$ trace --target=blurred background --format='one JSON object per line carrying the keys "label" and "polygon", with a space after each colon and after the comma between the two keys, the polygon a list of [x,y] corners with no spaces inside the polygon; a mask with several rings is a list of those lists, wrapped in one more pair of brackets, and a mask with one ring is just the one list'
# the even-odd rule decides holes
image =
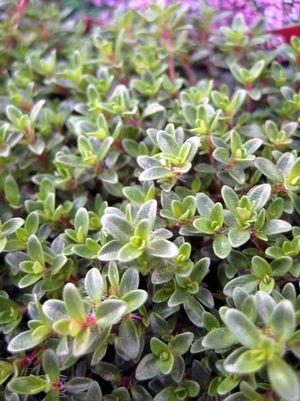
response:
{"label": "blurred background", "polygon": [[[187,7],[192,14],[198,13],[202,3],[217,9],[222,15],[219,24],[228,24],[237,13],[242,13],[245,19],[249,25],[255,25],[261,17],[264,21],[267,29],[271,30],[278,29],[292,25],[300,24],[300,0],[207,0],[203,1],[197,0],[181,0],[176,2],[181,3]],[[99,19],[103,20],[107,14],[115,10],[122,10],[131,9],[144,10],[154,0],[62,0],[63,5],[70,8],[83,11],[95,17],[99,14]],[[161,0],[168,5],[176,1],[171,0]]]}

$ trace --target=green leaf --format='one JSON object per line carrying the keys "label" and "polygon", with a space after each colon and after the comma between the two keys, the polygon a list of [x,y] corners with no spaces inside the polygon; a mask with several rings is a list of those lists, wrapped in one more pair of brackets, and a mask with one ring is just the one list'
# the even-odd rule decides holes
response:
{"label": "green leaf", "polygon": [[106,261],[117,260],[118,258],[118,253],[122,247],[123,246],[122,242],[114,240],[105,244],[101,249],[99,253],[98,257],[100,261]]}
{"label": "green leaf", "polygon": [[73,346],[73,355],[76,357],[80,357],[80,356],[85,354],[89,345],[90,335],[90,328],[88,327],[79,331],[79,332],[74,339]]}
{"label": "green leaf", "polygon": [[150,220],[146,219],[141,219],[143,220],[140,220],[135,229],[135,230],[134,234],[147,242],[149,242],[148,241],[150,237],[152,227],[151,224]]}
{"label": "green leaf", "polygon": [[288,183],[292,186],[299,186],[300,184],[300,158],[298,158],[294,164],[292,166],[289,172],[288,179]]}
{"label": "green leaf", "polygon": [[148,297],[148,293],[146,291],[137,289],[138,290],[133,290],[124,295],[121,299],[125,302],[127,303],[126,313],[129,313],[135,310],[140,308],[146,301]]}
{"label": "green leaf", "polygon": [[64,302],[60,300],[56,300],[52,299],[45,302],[42,307],[43,312],[47,318],[48,319],[54,322],[61,319],[66,319],[68,316],[65,307]]}
{"label": "green leaf", "polygon": [[236,340],[228,329],[224,327],[220,328],[216,328],[212,330],[204,337],[202,341],[202,345],[206,348],[215,350],[224,349],[228,348],[232,346],[236,343]]}
{"label": "green leaf", "polygon": [[264,278],[266,274],[267,275],[270,276],[272,273],[272,269],[268,262],[264,259],[259,256],[254,256],[251,261],[251,264],[253,272],[256,276],[260,278]]}
{"label": "green leaf", "polygon": [[14,372],[14,366],[11,362],[3,361],[4,360],[0,361],[0,384],[3,384]]}
{"label": "green leaf", "polygon": [[151,167],[145,170],[140,174],[139,179],[141,181],[147,181],[159,179],[166,177],[170,174],[170,172],[167,168],[163,167],[155,166],[153,167]]}
{"label": "green leaf", "polygon": [[[72,321],[68,318],[63,318],[54,322],[53,327],[54,330],[61,335],[64,336],[70,335],[72,331],[71,326]],[[80,330],[80,327],[77,329]]]}
{"label": "green leaf", "polygon": [[176,354],[181,355],[185,354],[189,349],[191,345],[194,338],[194,334],[190,332],[187,332],[176,335],[170,342],[170,345],[172,349]]}
{"label": "green leaf", "polygon": [[45,372],[49,377],[52,382],[56,382],[59,381],[60,375],[60,369],[58,359],[54,350],[50,349],[48,349],[44,352],[43,357],[43,368]]}
{"label": "green leaf", "polygon": [[224,294],[230,296],[232,296],[235,288],[240,287],[249,293],[252,293],[257,287],[259,283],[259,280],[255,275],[251,274],[245,274],[240,276],[239,276],[231,280],[225,285],[224,290]]}
{"label": "green leaf", "polygon": [[41,111],[41,110],[46,102],[45,100],[39,100],[32,108],[30,112],[30,119],[32,123],[34,123],[36,122]]}
{"label": "green leaf", "polygon": [[3,234],[7,236],[12,234],[18,230],[24,223],[24,220],[20,218],[13,218],[11,219],[10,219],[3,224],[2,227],[1,232],[2,230]]}
{"label": "green leaf", "polygon": [[103,216],[101,221],[103,226],[106,231],[116,239],[122,241],[128,241],[129,239],[133,234],[133,229],[131,225],[123,218],[117,215],[109,214],[107,214]]}
{"label": "green leaf", "polygon": [[269,323],[270,317],[273,311],[276,304],[274,300],[271,296],[266,293],[262,291],[257,291],[255,295],[255,298],[256,308],[260,317],[261,317],[265,324],[268,325]]}
{"label": "green leaf", "polygon": [[247,196],[250,201],[254,202],[254,210],[259,211],[262,209],[267,202],[271,194],[271,186],[268,184],[261,184],[263,185],[258,185],[253,188],[248,192]]}
{"label": "green leaf", "polygon": [[194,297],[190,297],[187,301],[184,302],[184,309],[188,316],[188,317],[192,322],[194,324],[198,327],[202,327],[203,325],[202,315],[204,311],[204,309],[200,303]]}
{"label": "green leaf", "polygon": [[262,368],[266,361],[265,361],[263,353],[261,350],[249,350],[244,352],[238,357],[238,358],[234,366],[234,369],[236,373],[241,374],[253,373]]}
{"label": "green leaf", "polygon": [[96,308],[95,315],[99,327],[104,328],[115,324],[119,322],[124,314],[125,314],[127,309],[127,305],[124,301],[118,300],[108,300],[103,302]]}
{"label": "green leaf", "polygon": [[262,231],[266,236],[280,234],[278,233],[283,233],[291,231],[292,227],[288,222],[282,220],[276,219],[272,219],[265,224]]}
{"label": "green leaf", "polygon": [[20,125],[19,124],[19,121],[21,118],[23,114],[22,113],[18,108],[12,105],[9,105],[6,109],[6,113],[9,120],[16,126]]}
{"label": "green leaf", "polygon": [[45,390],[47,386],[47,383],[45,379],[32,375],[25,377],[16,377],[12,379],[9,383],[9,387],[10,391],[15,392],[19,394],[26,394],[30,395],[37,394]]}
{"label": "green leaf", "polygon": [[36,346],[42,342],[45,339],[41,337],[33,338],[32,335],[32,330],[28,330],[19,334],[13,338],[12,339],[9,343],[8,346],[8,351],[12,353],[16,353],[24,351],[32,348]]}
{"label": "green leaf", "polygon": [[135,268],[128,268],[130,269],[126,269],[121,279],[119,287],[119,292],[121,297],[129,292],[138,288],[139,284],[139,274],[137,269]]}
{"label": "green leaf", "polygon": [[102,393],[99,383],[97,381],[93,381],[89,387],[89,388],[86,394],[86,401],[101,401],[103,400]]}
{"label": "green leaf", "polygon": [[7,239],[6,237],[2,237],[1,239],[0,237],[0,252],[4,252],[2,251],[4,250],[7,243]]}
{"label": "green leaf", "polygon": [[243,345],[249,348],[256,348],[260,340],[260,332],[252,322],[241,312],[233,309],[230,309],[226,312],[225,317],[226,325],[236,339]]}
{"label": "green leaf", "polygon": [[255,166],[268,178],[272,180],[272,181],[276,183],[281,181],[282,180],[282,176],[281,175],[277,170],[274,164],[269,160],[265,158],[259,157],[257,157],[254,162]]}
{"label": "green leaf", "polygon": [[293,265],[293,259],[290,257],[280,256],[271,262],[272,274],[274,277],[278,277],[283,276],[287,273],[289,272]]}
{"label": "green leaf", "polygon": [[184,303],[185,302],[189,299],[191,295],[190,294],[186,289],[182,288],[177,288],[170,297],[168,302],[168,306],[172,307],[177,306]]}
{"label": "green leaf", "polygon": [[76,213],[74,223],[74,228],[77,233],[78,233],[81,228],[81,233],[84,238],[87,236],[89,228],[89,216],[87,210],[84,208],[80,208]]}
{"label": "green leaf", "polygon": [[184,382],[184,386],[187,388],[189,397],[196,397],[198,394],[200,390],[200,386],[199,385],[196,381],[188,380],[185,379]]}
{"label": "green leaf", "polygon": [[278,357],[274,357],[268,364],[267,368],[269,379],[273,388],[279,396],[288,401],[298,401],[300,398],[300,389],[299,380],[296,373],[285,361]]}
{"label": "green leaf", "polygon": [[146,118],[160,112],[164,112],[165,110],[165,109],[161,104],[157,103],[150,103],[144,110],[142,116],[144,118]]}
{"label": "green leaf", "polygon": [[121,323],[118,331],[119,335],[116,340],[117,352],[126,360],[131,360],[135,359],[139,355],[140,349],[140,340],[138,331],[136,325],[133,320],[127,319],[123,319]]}
{"label": "green leaf", "polygon": [[94,302],[99,303],[101,300],[103,295],[104,285],[103,279],[101,274],[99,270],[97,268],[93,268],[87,272],[85,279],[85,289],[88,295]]}
{"label": "green leaf", "polygon": [[244,244],[250,239],[250,235],[249,231],[241,228],[237,226],[229,228],[228,237],[230,243],[232,247],[238,247]]}
{"label": "green leaf", "polygon": [[230,186],[224,185],[222,188],[221,193],[226,206],[231,212],[235,213],[236,209],[237,205],[238,207],[239,200],[236,194]]}
{"label": "green leaf", "polygon": [[218,386],[218,394],[221,395],[228,393],[238,385],[241,380],[241,378],[236,375],[230,375],[226,377],[225,378]]}
{"label": "green leaf", "polygon": [[207,218],[203,217],[197,219],[193,222],[193,226],[199,231],[202,233],[206,234],[211,235],[215,232],[214,231],[211,226],[211,222],[210,218]]}
{"label": "green leaf", "polygon": [[167,375],[170,374],[173,368],[174,364],[174,355],[171,353],[169,353],[167,359],[160,359],[160,370],[163,374]]}
{"label": "green leaf", "polygon": [[275,280],[273,278],[269,278],[269,279],[265,281],[266,280],[260,281],[259,285],[259,289],[267,293],[271,293],[274,288],[275,284]]}
{"label": "green leaf", "polygon": [[176,142],[173,136],[168,133],[164,131],[158,131],[157,136],[157,142],[162,152],[168,153],[170,154],[177,155],[179,152],[179,146]]}
{"label": "green leaf", "polygon": [[150,341],[150,347],[151,351],[153,354],[158,356],[163,352],[169,353],[170,351],[170,350],[167,344],[164,343],[164,342],[157,338],[156,337],[152,337]]}
{"label": "green leaf", "polygon": [[224,234],[219,234],[217,235],[216,235],[214,240],[213,243],[213,248],[214,252],[220,259],[224,259],[228,256],[231,251],[232,248],[228,239]]}
{"label": "green leaf", "polygon": [[18,185],[15,179],[10,175],[9,175],[5,178],[4,185],[4,190],[5,196],[9,203],[14,206],[18,206],[20,202],[21,198]]}
{"label": "green leaf", "polygon": [[30,236],[28,240],[27,250],[30,257],[33,261],[38,261],[43,267],[45,263],[44,253],[40,242],[40,241],[34,234]]}
{"label": "green leaf", "polygon": [[43,273],[39,274],[27,274],[22,278],[21,279],[18,283],[18,287],[22,289],[30,286],[34,284],[38,281],[43,277]]}
{"label": "green leaf", "polygon": [[64,288],[63,293],[63,298],[68,315],[75,320],[79,322],[84,323],[86,320],[86,316],[85,307],[79,292],[75,285],[71,283],[67,283]]}
{"label": "green leaf", "polygon": [[205,194],[204,193],[200,193],[196,195],[196,203],[197,209],[200,215],[206,217],[208,217],[212,208],[214,205],[213,201]]}
{"label": "green leaf", "polygon": [[290,300],[281,300],[275,307],[270,317],[269,325],[272,329],[277,337],[279,337],[283,341],[288,341],[293,334],[296,327],[296,316],[293,305]]}
{"label": "green leaf", "polygon": [[131,243],[127,243],[120,249],[117,256],[119,261],[123,262],[125,263],[136,259],[141,255],[142,255],[144,251],[143,249],[139,249],[138,247]]}
{"label": "green leaf", "polygon": [[147,354],[149,355],[144,356],[140,362],[139,363],[136,369],[135,376],[137,380],[147,380],[152,378],[158,375],[160,370],[159,366],[159,360],[156,356],[152,354]]}
{"label": "green leaf", "polygon": [[147,246],[147,251],[150,255],[159,257],[164,258],[174,258],[178,256],[178,250],[177,246],[173,243],[163,238],[154,238],[150,243],[148,248]]}

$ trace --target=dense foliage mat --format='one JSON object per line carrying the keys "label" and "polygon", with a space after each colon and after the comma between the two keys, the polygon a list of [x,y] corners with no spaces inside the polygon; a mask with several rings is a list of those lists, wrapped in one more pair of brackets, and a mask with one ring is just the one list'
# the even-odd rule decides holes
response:
{"label": "dense foliage mat", "polygon": [[119,14],[104,26],[93,25],[80,16],[58,10],[54,2],[33,2],[16,9],[14,2],[4,2],[0,24],[1,109],[0,144],[1,227],[0,231],[1,269],[0,314],[2,358],[0,362],[1,399],[16,401],[20,399],[55,401],[59,398],[83,401],[173,401],[180,400],[273,401],[277,400],[298,401],[300,397],[298,369],[300,352],[299,307],[300,197],[299,118],[300,104],[299,79],[300,39],[292,38],[291,44],[273,47],[261,24],[249,30],[239,14],[230,27],[215,28],[219,17],[211,8],[201,8],[201,17],[188,16],[178,4],[166,9],[157,4],[142,13],[131,10]]}

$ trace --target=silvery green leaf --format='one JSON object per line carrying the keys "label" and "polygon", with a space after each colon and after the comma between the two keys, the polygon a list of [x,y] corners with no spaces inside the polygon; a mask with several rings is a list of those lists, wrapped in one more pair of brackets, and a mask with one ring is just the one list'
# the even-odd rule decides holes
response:
{"label": "silvery green leaf", "polygon": [[244,149],[246,150],[249,155],[254,153],[255,151],[259,149],[263,142],[261,139],[251,139],[247,141],[243,144]]}
{"label": "silvery green leaf", "polygon": [[145,219],[149,219],[153,227],[156,219],[157,211],[157,201],[155,200],[150,200],[146,202],[139,208],[137,215],[137,219],[140,220]]}
{"label": "silvery green leaf", "polygon": [[187,314],[188,317],[195,326],[199,327],[203,327],[203,322],[202,315],[204,311],[204,309],[200,303],[195,299],[195,298],[191,297],[184,303],[184,309]]}
{"label": "silvery green leaf", "polygon": [[173,136],[164,131],[158,131],[157,136],[157,141],[159,148],[160,146],[161,151],[167,153],[177,155],[179,152],[179,146]]}
{"label": "silvery green leaf", "polygon": [[86,315],[85,306],[78,290],[73,283],[67,283],[64,288],[63,293],[63,298],[68,315],[73,319],[80,322],[84,323],[86,320]]}
{"label": "silvery green leaf", "polygon": [[287,362],[282,359],[278,357],[274,357],[268,364],[268,376],[272,386],[279,395],[284,399],[288,401],[295,401],[299,400],[300,394],[300,388],[299,379],[296,373]]}
{"label": "silvery green leaf", "polygon": [[22,352],[29,349],[33,348],[42,342],[44,340],[41,337],[35,338],[32,337],[32,330],[28,330],[23,332],[12,338],[8,345],[8,351],[14,353]]}
{"label": "silvery green leaf", "polygon": [[147,380],[158,375],[159,371],[160,371],[159,366],[159,360],[155,355],[151,354],[147,354],[139,363],[136,370],[135,376],[137,380]]}
{"label": "silvery green leaf", "polygon": [[134,290],[138,288],[139,284],[139,277],[138,270],[135,268],[128,268],[124,273],[121,279],[119,287],[121,297],[132,290]]}
{"label": "silvery green leaf", "polygon": [[178,250],[177,246],[173,243],[163,238],[154,238],[150,243],[148,249],[147,247],[147,251],[150,255],[159,257],[164,258],[175,258],[178,254]]}
{"label": "silvery green leaf", "polygon": [[133,320],[128,319],[124,319],[121,323],[119,329],[119,335],[116,341],[116,349],[119,354],[126,360],[131,360],[136,359],[138,355],[140,350],[140,340],[138,332],[136,325]]}
{"label": "silvery green leaf", "polygon": [[225,319],[227,327],[236,339],[238,341],[243,345],[249,348],[256,349],[260,340],[260,336],[261,336],[260,332],[256,326],[241,312],[237,310],[231,309],[225,313]]}
{"label": "silvery green leaf", "polygon": [[122,296],[121,300],[127,303],[126,313],[129,313],[135,310],[140,308],[146,301],[148,298],[148,294],[145,290],[136,289],[128,292],[124,295]]}
{"label": "silvery green leaf", "polygon": [[133,234],[133,229],[131,225],[124,219],[126,218],[122,218],[116,215],[109,214],[105,214],[102,218],[101,221],[104,228],[114,239],[125,242],[129,240],[129,239]]}
{"label": "silvery green leaf", "polygon": [[157,113],[164,112],[165,110],[164,106],[158,103],[151,103],[145,108],[142,114],[143,119],[144,118],[147,118],[152,115]]}
{"label": "silvery green leaf", "polygon": [[119,322],[126,311],[127,307],[126,302],[120,300],[114,299],[110,299],[103,302],[96,308],[95,312],[95,316],[97,320],[97,323],[102,329],[115,324]]}
{"label": "silvery green leaf", "polygon": [[296,328],[296,316],[294,308],[292,303],[288,300],[283,300],[275,306],[270,318],[268,325],[274,330],[275,335],[284,341],[288,341],[293,334]]}
{"label": "silvery green leaf", "polygon": [[137,161],[138,165],[144,169],[148,169],[154,167],[161,167],[161,163],[156,159],[152,157],[148,156],[138,156]]}
{"label": "silvery green leaf", "polygon": [[216,235],[213,242],[213,248],[215,255],[222,259],[226,258],[229,254],[232,248],[230,243],[228,239],[225,235],[221,233]]}
{"label": "silvery green leaf", "polygon": [[166,177],[170,174],[170,171],[166,168],[162,166],[154,166],[156,167],[151,167],[144,171],[140,174],[139,179],[141,181],[147,181],[151,180],[160,179]]}
{"label": "silvery green leaf", "polygon": [[202,345],[206,348],[211,349],[222,350],[231,347],[235,344],[236,344],[236,340],[228,329],[224,327],[220,328],[216,328],[212,330],[207,334],[205,336],[202,341]]}
{"label": "silvery green leaf", "polygon": [[46,102],[45,100],[39,100],[32,108],[30,114],[30,119],[32,123],[34,123],[36,122],[41,111],[41,110]]}
{"label": "silvery green leaf", "polygon": [[276,167],[279,172],[280,170],[280,172],[284,178],[288,177],[289,172],[291,168],[295,161],[295,158],[293,154],[291,153],[284,153],[279,159],[277,162]]}
{"label": "silvery green leaf", "polygon": [[103,295],[104,285],[103,279],[101,274],[99,270],[96,268],[92,268],[92,269],[88,271],[85,277],[85,289],[89,297],[94,301],[98,303],[101,301]]}
{"label": "silvery green leaf", "polygon": [[248,192],[247,196],[250,200],[255,202],[254,210],[259,211],[267,202],[268,201],[271,194],[271,186],[268,184],[260,184],[262,185],[258,185],[253,188]]}
{"label": "silvery green leaf", "polygon": [[118,253],[122,247],[123,246],[122,242],[115,240],[114,240],[105,244],[101,249],[99,253],[98,258],[101,261],[106,261],[117,260],[118,258]]}
{"label": "silvery green leaf", "polygon": [[4,235],[8,236],[12,234],[18,230],[18,229],[24,225],[24,220],[20,218],[16,217],[18,218],[12,218],[7,221],[2,225],[1,230]]}
{"label": "silvery green leaf", "polygon": [[45,302],[42,307],[43,311],[45,315],[50,321],[54,322],[58,320],[65,319],[69,316],[68,315],[63,301],[59,300],[51,299]]}
{"label": "silvery green leaf", "polygon": [[230,297],[233,293],[234,289],[239,287],[242,288],[249,293],[252,293],[257,287],[259,283],[259,279],[255,276],[251,274],[244,274],[242,275],[237,277],[231,280],[225,285],[224,289],[224,293]]}
{"label": "silvery green leaf", "polygon": [[265,158],[259,157],[257,157],[254,162],[255,166],[268,178],[272,180],[272,181],[276,183],[282,181],[282,177],[280,173],[276,168],[274,164],[269,160]]}
{"label": "silvery green leaf", "polygon": [[210,211],[214,205],[213,201],[205,194],[204,193],[200,193],[196,195],[196,203],[197,209],[200,215],[206,217],[208,217]]}
{"label": "silvery green leaf", "polygon": [[117,258],[119,261],[124,263],[129,262],[136,259],[143,254],[144,250],[139,248],[130,242],[122,246],[117,255]]}
{"label": "silvery green leaf", "polygon": [[288,232],[292,229],[292,226],[287,222],[283,220],[277,219],[272,219],[265,224],[262,231],[264,234],[268,236]]}

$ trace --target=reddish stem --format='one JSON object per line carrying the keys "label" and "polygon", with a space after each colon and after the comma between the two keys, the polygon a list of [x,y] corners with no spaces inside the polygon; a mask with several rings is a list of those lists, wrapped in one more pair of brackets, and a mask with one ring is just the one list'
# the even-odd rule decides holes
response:
{"label": "reddish stem", "polygon": [[32,353],[27,356],[26,356],[19,361],[19,366],[22,370],[22,368],[26,368],[31,365],[31,364],[41,351],[44,348],[42,347],[37,347]]}
{"label": "reddish stem", "polygon": [[257,239],[257,238],[254,233],[251,233],[250,238],[254,245],[259,249],[264,252],[265,252],[266,248],[267,250],[268,245],[263,243]]}
{"label": "reddish stem", "polygon": [[165,43],[168,54],[168,58],[169,70],[168,68],[169,73],[169,77],[171,81],[174,81],[175,79],[175,63],[174,59],[173,50],[172,46],[170,33],[168,29],[167,28],[163,30],[162,37]]}
{"label": "reddish stem", "polygon": [[208,138],[208,151],[210,162],[211,165],[215,165],[215,160],[213,156],[214,147],[212,142],[211,135],[211,133]]}
{"label": "reddish stem", "polygon": [[194,73],[188,60],[186,58],[183,62],[183,68],[188,79],[190,84],[193,85],[195,85],[197,81]]}
{"label": "reddish stem", "polygon": [[20,19],[24,12],[28,3],[28,0],[21,0],[19,4],[17,1],[17,12],[14,17],[13,20],[13,25],[14,27],[18,26]]}

